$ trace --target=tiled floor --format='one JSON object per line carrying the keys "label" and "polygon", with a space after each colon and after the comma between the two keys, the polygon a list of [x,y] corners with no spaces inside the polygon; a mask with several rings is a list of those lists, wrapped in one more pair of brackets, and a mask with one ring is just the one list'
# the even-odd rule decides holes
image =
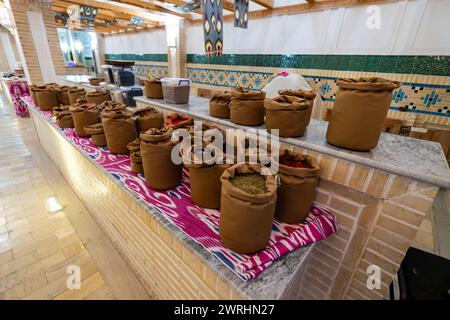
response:
{"label": "tiled floor", "polygon": [[[40,146],[35,134],[31,119],[17,119],[5,98],[0,96],[0,299],[149,299],[148,295],[95,223]],[[66,269],[70,266],[79,266],[81,274],[81,288],[69,290],[67,286],[68,274]],[[45,201],[51,196],[57,196],[64,208],[54,213],[49,213]]]}

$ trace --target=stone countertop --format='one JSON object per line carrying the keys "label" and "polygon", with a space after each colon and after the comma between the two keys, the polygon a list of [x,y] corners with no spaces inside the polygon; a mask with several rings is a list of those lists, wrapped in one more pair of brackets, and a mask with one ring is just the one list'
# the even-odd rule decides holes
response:
{"label": "stone countertop", "polygon": [[[273,262],[274,263],[255,278],[249,281],[244,281],[236,274],[212,254],[179,229],[166,217],[158,211],[152,209],[145,201],[134,194],[125,186],[121,184],[109,173],[102,167],[92,160],[87,154],[80,153],[103,173],[109,177],[115,183],[127,194],[137,202],[150,214],[154,217],[163,225],[175,236],[179,238],[190,250],[214,270],[231,288],[244,297],[250,299],[267,300],[282,299],[284,291],[288,289],[291,280],[302,267],[310,250],[314,247],[314,243],[308,246],[301,247],[296,250],[285,255]],[[34,117],[39,117],[43,121],[48,122],[36,109],[32,104],[31,99],[25,97],[21,99],[27,104]],[[66,137],[62,131],[55,129],[64,139],[71,143]]]}
{"label": "stone countertop", "polygon": [[89,83],[89,78],[93,77],[89,75],[59,75],[55,77],[57,78],[57,80],[71,83],[75,85],[85,87],[85,88],[94,90],[101,89],[101,86],[94,86],[90,84]]}
{"label": "stone countertop", "polygon": [[[378,146],[374,149],[368,152],[353,151],[336,147],[326,142],[326,134],[328,122],[312,119],[303,137],[297,138],[280,138],[280,142],[304,148],[366,166],[427,183],[448,189],[450,188],[450,170],[445,156],[439,143],[411,138],[382,132]],[[148,104],[168,110],[188,114],[200,119],[216,123],[230,128],[245,129],[252,128],[261,129],[265,127],[250,127],[234,124],[228,119],[219,119],[209,115],[209,99],[191,96],[189,104],[169,104],[160,99],[151,99],[144,97],[134,97],[136,101],[144,104]]]}

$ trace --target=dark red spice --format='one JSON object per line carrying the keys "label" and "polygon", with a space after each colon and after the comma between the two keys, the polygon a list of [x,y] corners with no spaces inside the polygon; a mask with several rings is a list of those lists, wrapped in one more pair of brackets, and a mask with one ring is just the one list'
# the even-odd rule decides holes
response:
{"label": "dark red spice", "polygon": [[284,165],[289,167],[298,168],[311,168],[310,166],[300,161],[290,160],[286,160],[282,159],[280,162],[281,165]]}

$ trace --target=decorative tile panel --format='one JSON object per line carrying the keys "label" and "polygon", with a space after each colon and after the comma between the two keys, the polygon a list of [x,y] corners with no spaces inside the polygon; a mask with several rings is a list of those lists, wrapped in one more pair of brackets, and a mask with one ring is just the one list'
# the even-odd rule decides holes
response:
{"label": "decorative tile panel", "polygon": [[150,65],[139,64],[135,64],[133,68],[135,75],[140,76],[146,76],[150,74],[154,77],[160,78],[167,77],[168,75],[168,67],[166,66]]}

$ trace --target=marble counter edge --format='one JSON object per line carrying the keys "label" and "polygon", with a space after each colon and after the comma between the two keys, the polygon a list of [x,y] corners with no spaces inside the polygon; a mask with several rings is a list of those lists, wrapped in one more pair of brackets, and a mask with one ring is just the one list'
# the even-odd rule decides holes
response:
{"label": "marble counter edge", "polygon": [[[58,133],[90,162],[117,185],[131,198],[138,202],[145,211],[160,222],[189,248],[191,252],[201,259],[207,265],[214,269],[221,278],[234,290],[240,294],[251,299],[276,299],[282,296],[289,279],[295,274],[296,269],[300,268],[304,262],[306,257],[315,244],[310,245],[299,248],[283,256],[277,260],[261,274],[257,277],[249,281],[244,281],[214,256],[192,239],[186,235],[167,218],[155,210],[147,203],[133,194],[107,171],[88,156],[76,148],[76,146],[64,135],[63,131],[57,130],[36,110],[34,106],[30,106],[26,100],[21,98],[31,110],[33,115],[37,115],[43,122]],[[275,291],[274,287],[278,288]]]}

